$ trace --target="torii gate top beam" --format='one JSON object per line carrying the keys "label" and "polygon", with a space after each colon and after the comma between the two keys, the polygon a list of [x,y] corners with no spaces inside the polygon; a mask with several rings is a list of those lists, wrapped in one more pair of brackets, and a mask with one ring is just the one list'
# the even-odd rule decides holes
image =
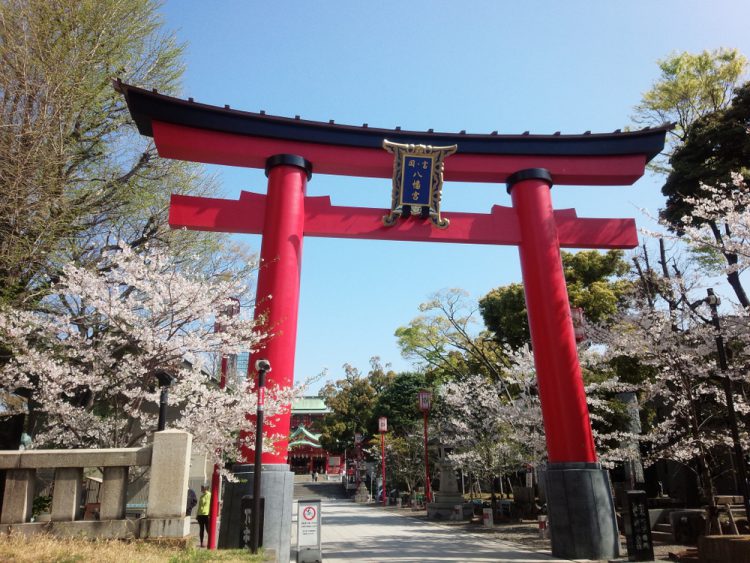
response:
{"label": "torii gate top beam", "polygon": [[370,177],[391,178],[393,171],[393,157],[382,149],[383,138],[400,143],[430,144],[436,146],[457,144],[458,151],[445,162],[445,181],[485,182],[501,183],[518,170],[533,167],[543,167],[550,171],[556,185],[630,185],[643,175],[646,163],[661,151],[668,126],[631,132],[573,135],[516,135],[448,133],[405,131],[343,125],[271,116],[196,103],[192,99],[184,100],[131,86],[118,81],[114,87],[125,96],[132,116],[142,134],[153,137],[160,156],[170,158],[216,164],[258,168],[264,168],[268,158],[277,154],[296,154],[315,164],[315,173]]}

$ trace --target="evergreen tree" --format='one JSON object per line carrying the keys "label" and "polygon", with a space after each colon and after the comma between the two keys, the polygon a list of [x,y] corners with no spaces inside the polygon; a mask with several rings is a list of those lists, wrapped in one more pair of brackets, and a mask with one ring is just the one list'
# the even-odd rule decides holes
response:
{"label": "evergreen tree", "polygon": [[[583,308],[587,321],[601,323],[612,317],[623,304],[631,284],[623,276],[629,271],[629,266],[623,259],[623,252],[618,250],[601,253],[595,250],[574,253],[562,252],[563,268],[571,306]],[[493,290],[479,300],[479,308],[486,326],[500,344],[506,345],[515,351],[530,343],[530,335],[523,286],[519,284],[511,284]]]}

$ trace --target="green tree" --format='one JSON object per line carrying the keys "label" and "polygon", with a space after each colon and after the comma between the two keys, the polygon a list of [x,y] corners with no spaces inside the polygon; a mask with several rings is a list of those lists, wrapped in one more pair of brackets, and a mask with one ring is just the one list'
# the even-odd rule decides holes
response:
{"label": "green tree", "polygon": [[[644,93],[641,101],[635,108],[634,122],[640,125],[657,126],[667,123],[676,123],[666,150],[667,157],[685,141],[689,128],[697,119],[726,107],[729,102],[747,67],[747,59],[736,49],[721,48],[711,51],[703,51],[697,54],[684,52],[673,55],[657,62],[662,74],[649,91]],[[664,172],[669,171],[663,159],[653,164],[654,169]]]}
{"label": "green tree", "polygon": [[321,426],[321,443],[324,448],[336,451],[354,447],[355,433],[370,435],[376,433],[377,423],[375,412],[379,395],[394,378],[395,374],[391,371],[387,371],[380,363],[378,358],[371,358],[371,371],[365,377],[354,367],[348,364],[344,365],[345,377],[334,382],[326,384],[321,390],[320,394],[332,412],[324,417]]}
{"label": "green tree", "polygon": [[728,281],[743,307],[750,307],[750,302],[740,280],[739,257],[726,243],[732,238],[733,230],[723,217],[702,218],[695,214],[696,205],[716,197],[716,193],[709,193],[707,186],[715,190],[728,201],[738,200],[732,190],[737,189],[731,175],[735,173],[741,174],[747,183],[750,178],[750,135],[747,130],[750,119],[750,81],[739,89],[730,106],[707,115],[698,120],[691,126],[684,144],[676,150],[670,161],[673,169],[661,191],[667,198],[666,206],[661,215],[671,229],[680,234],[685,227],[685,218],[689,217],[690,225],[708,225],[716,242],[712,249],[704,248],[695,249],[703,259],[703,266],[725,262]]}
{"label": "green tree", "polygon": [[405,372],[397,374],[391,382],[379,394],[374,413],[376,417],[383,416],[388,417],[389,431],[401,435],[409,431],[416,421],[423,417],[418,409],[418,391],[427,388],[427,381],[424,373]]}
{"label": "green tree", "polygon": [[188,247],[186,254],[213,252],[219,248],[213,235],[168,232],[166,214],[170,191],[210,192],[215,188],[194,165],[156,158],[155,148],[137,133],[120,94],[113,90],[112,79],[119,76],[128,82],[175,93],[179,86],[182,47],[163,28],[154,0],[0,0],[0,191],[0,301],[33,303],[58,276],[63,263],[93,264],[103,251],[123,240],[133,248],[179,241],[172,249]]}
{"label": "green tree", "polygon": [[405,358],[415,360],[425,372],[427,383],[431,385],[449,380],[463,379],[473,374],[480,373],[493,380],[500,378],[503,366],[507,365],[507,358],[501,348],[497,346],[486,332],[477,329],[476,308],[467,298],[467,293],[459,289],[452,289],[435,294],[428,302],[419,305],[419,309],[424,314],[414,319],[405,327],[399,327],[395,332],[401,352]]}
{"label": "green tree", "polygon": [[495,288],[479,300],[480,311],[485,324],[492,333],[498,343],[506,345],[515,350],[520,348],[530,341],[529,326],[523,285],[519,283],[513,283],[506,286]]}
{"label": "green tree", "polygon": [[[630,282],[622,278],[629,270],[629,264],[623,260],[623,251],[614,250],[603,253],[592,250],[575,253],[562,252],[563,267],[571,306],[584,308],[587,320],[598,323],[605,322],[615,314],[622,305],[631,287]],[[493,334],[497,342],[516,350],[531,342],[523,288],[522,284],[511,284],[493,290],[479,300],[479,308],[486,326]]]}
{"label": "green tree", "polygon": [[[399,436],[389,431],[385,439],[386,451],[387,477],[386,482],[388,490],[396,489],[405,490],[411,494],[417,486],[423,486],[425,474],[424,467],[424,448],[422,431],[420,426],[412,424],[408,427],[404,428]],[[373,438],[369,443],[368,453],[373,459],[382,465],[382,452],[379,438]]]}

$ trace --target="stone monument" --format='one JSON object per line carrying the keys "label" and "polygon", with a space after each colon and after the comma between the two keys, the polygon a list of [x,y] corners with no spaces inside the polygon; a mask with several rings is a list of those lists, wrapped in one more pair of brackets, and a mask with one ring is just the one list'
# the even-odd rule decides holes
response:
{"label": "stone monument", "polygon": [[[444,450],[441,447],[441,456],[439,464],[440,470],[440,490],[434,493],[434,502],[427,503],[427,515],[429,519],[444,520],[470,520],[473,516],[473,505],[466,502],[463,496],[458,490],[457,481],[454,467],[448,458]],[[461,508],[456,512],[457,506]]]}
{"label": "stone monument", "polygon": [[364,481],[361,481],[355,493],[355,499],[354,499],[356,503],[368,503],[370,500],[370,495],[366,485],[365,485]]}

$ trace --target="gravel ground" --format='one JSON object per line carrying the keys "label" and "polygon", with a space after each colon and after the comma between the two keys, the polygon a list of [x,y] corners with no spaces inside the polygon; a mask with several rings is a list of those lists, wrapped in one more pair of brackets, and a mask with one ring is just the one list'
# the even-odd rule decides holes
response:
{"label": "gravel ground", "polygon": [[[468,532],[480,534],[491,534],[502,540],[519,544],[536,551],[551,553],[550,539],[540,539],[537,521],[526,520],[516,523],[501,523],[490,529],[483,526],[481,520],[476,515],[471,522],[442,521],[443,525],[464,529]],[[690,546],[666,544],[659,542],[654,542],[655,561],[670,561],[669,553],[680,554],[689,550]],[[415,511],[408,509],[387,508],[391,510],[420,519],[427,519],[426,511]],[[625,538],[621,535],[621,557],[611,561],[628,561],[625,545]]]}
{"label": "gravel ground", "polygon": [[[524,521],[512,524],[500,524],[491,530],[483,528],[480,522],[472,522],[467,525],[474,532],[495,534],[498,538],[530,547],[536,550],[550,552],[551,548],[550,539],[539,539],[538,526],[537,521]],[[654,542],[655,561],[670,561],[669,553],[681,553],[687,550],[689,546],[665,544],[660,542]],[[614,561],[628,561],[624,535],[621,536],[621,557]]]}

